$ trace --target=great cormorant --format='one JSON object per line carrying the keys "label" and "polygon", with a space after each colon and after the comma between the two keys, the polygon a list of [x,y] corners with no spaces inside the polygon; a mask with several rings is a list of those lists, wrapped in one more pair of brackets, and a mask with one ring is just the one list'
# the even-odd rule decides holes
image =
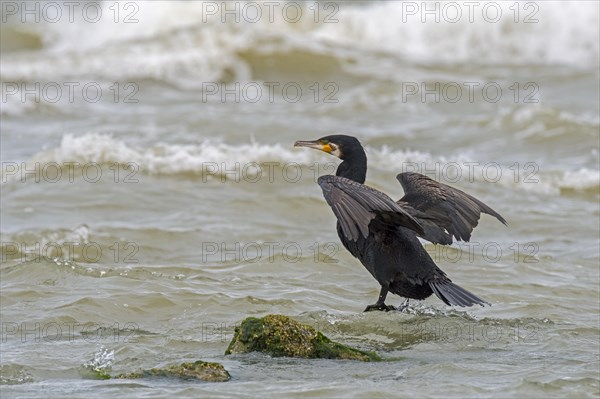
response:
{"label": "great cormorant", "polygon": [[404,297],[406,307],[409,298],[422,300],[434,293],[447,305],[468,306],[490,304],[470,292],[453,283],[434,262],[419,241],[418,236],[435,244],[451,244],[452,240],[469,241],[473,228],[477,226],[481,213],[492,215],[506,225],[505,219],[484,203],[458,189],[437,182],[422,174],[410,172],[399,173],[396,177],[406,193],[397,203],[385,194],[364,184],[367,170],[367,159],[364,149],[355,137],[344,135],[331,135],[312,141],[297,141],[293,146],[314,148],[336,156],[342,160],[335,175],[320,176],[318,182],[326,199],[337,219],[337,230],[344,247],[365,266],[382,287],[376,303],[368,306],[364,311],[397,309],[384,303],[388,292]]}

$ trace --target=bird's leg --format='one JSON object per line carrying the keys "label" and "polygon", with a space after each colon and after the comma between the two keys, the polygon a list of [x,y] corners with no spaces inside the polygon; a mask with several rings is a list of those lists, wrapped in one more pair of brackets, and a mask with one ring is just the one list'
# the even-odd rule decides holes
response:
{"label": "bird's leg", "polygon": [[385,311],[395,310],[397,309],[393,306],[384,304],[388,291],[387,287],[382,286],[380,292],[379,297],[376,303],[372,305],[368,305],[364,311],[366,311],[365,312],[374,310]]}
{"label": "bird's leg", "polygon": [[405,311],[409,306],[409,299],[407,298],[398,308],[399,311]]}

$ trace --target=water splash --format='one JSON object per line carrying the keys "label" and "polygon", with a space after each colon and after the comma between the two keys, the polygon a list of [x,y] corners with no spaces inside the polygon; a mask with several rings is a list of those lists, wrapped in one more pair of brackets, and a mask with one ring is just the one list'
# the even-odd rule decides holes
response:
{"label": "water splash", "polygon": [[82,375],[87,378],[100,379],[106,379],[110,378],[110,373],[114,359],[114,350],[109,350],[105,347],[101,346],[98,351],[94,353],[92,359],[91,359],[82,365],[83,369]]}

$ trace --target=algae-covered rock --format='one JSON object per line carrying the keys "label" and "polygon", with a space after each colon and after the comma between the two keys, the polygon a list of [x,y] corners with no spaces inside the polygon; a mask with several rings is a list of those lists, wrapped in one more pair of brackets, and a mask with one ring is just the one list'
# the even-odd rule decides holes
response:
{"label": "algae-covered rock", "polygon": [[111,377],[108,370],[102,368],[96,367],[84,367],[78,371],[82,378],[86,379],[99,380],[103,380],[110,379]]}
{"label": "algae-covered rock", "polygon": [[196,379],[209,382],[222,382],[230,380],[230,375],[221,364],[211,362],[198,361],[191,363],[191,362],[168,366],[163,368],[155,368],[132,373],[120,374],[113,377],[119,379],[134,379],[152,377],[166,377],[188,379]]}
{"label": "algae-covered rock", "polygon": [[27,368],[23,366],[15,364],[6,364],[4,365],[0,365],[0,385],[15,385],[29,383],[34,381],[33,376],[29,372]]}
{"label": "algae-covered rock", "polygon": [[377,354],[356,349],[332,341],[311,326],[300,323],[286,316],[280,315],[268,315],[260,319],[252,317],[247,318],[235,330],[235,334],[225,353],[229,354],[244,353],[256,351],[267,353],[273,356],[279,356],[311,358],[344,359],[366,361],[377,361],[381,359]]}

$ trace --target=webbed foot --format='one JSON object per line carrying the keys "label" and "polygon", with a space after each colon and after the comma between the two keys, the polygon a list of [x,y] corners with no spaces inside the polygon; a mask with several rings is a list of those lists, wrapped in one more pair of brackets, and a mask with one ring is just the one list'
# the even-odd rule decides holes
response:
{"label": "webbed foot", "polygon": [[365,308],[364,312],[374,311],[375,310],[380,311],[384,311],[397,310],[397,308],[391,305],[387,305],[384,303],[377,303],[375,304],[369,305]]}

